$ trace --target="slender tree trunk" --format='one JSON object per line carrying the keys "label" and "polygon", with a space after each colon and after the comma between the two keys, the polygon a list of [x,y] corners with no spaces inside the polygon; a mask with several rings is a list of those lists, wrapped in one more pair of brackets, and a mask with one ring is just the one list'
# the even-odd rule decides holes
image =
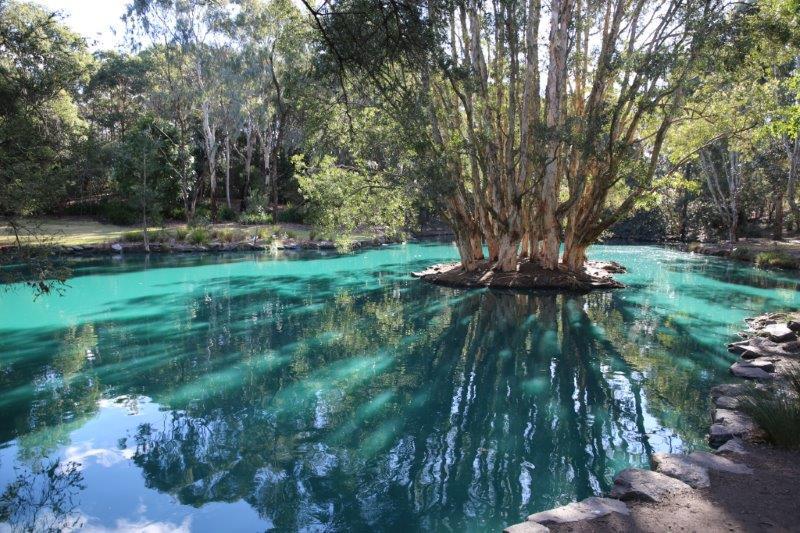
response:
{"label": "slender tree trunk", "polygon": [[147,229],[147,165],[145,148],[143,145],[142,154],[142,192],[141,196],[142,214],[142,225],[144,249],[146,253],[150,253],[149,239]]}
{"label": "slender tree trunk", "polygon": [[773,222],[773,239],[778,241],[783,240],[783,234],[784,212],[783,206],[784,194],[782,189],[778,191],[775,200]]}
{"label": "slender tree trunk", "polygon": [[230,210],[232,207],[231,199],[230,178],[230,170],[231,166],[230,163],[231,157],[230,136],[226,132],[225,141],[225,161],[226,165],[225,172],[225,180],[226,198],[227,206]]}

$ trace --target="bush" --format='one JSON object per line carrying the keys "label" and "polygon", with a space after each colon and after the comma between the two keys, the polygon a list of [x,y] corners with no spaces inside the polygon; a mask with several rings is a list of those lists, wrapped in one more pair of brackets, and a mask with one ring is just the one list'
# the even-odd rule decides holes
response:
{"label": "bush", "polygon": [[750,416],[764,431],[768,440],[775,445],[786,447],[800,447],[800,368],[796,367],[787,376],[789,387],[788,391],[779,392],[756,390],[739,398],[741,409]]}
{"label": "bush", "polygon": [[104,218],[109,222],[116,225],[127,226],[137,224],[140,220],[141,213],[136,209],[120,202],[109,202],[104,206],[103,211]]}
{"label": "bush", "polygon": [[259,229],[257,234],[259,239],[264,240],[268,242],[273,242],[275,238],[274,233],[275,233],[274,228],[270,227],[264,227]]}
{"label": "bush", "polygon": [[189,228],[183,227],[179,227],[176,231],[176,239],[180,241],[182,241],[186,239],[190,232]]}
{"label": "bush", "polygon": [[186,237],[186,241],[191,244],[196,245],[203,245],[207,244],[210,240],[210,232],[206,228],[200,227],[196,227],[191,230]]}
{"label": "bush", "polygon": [[143,232],[139,230],[137,231],[131,231],[125,232],[121,235],[121,239],[125,242],[143,242]]}
{"label": "bush", "polygon": [[228,205],[224,205],[218,209],[217,216],[219,220],[228,222],[237,220],[237,215],[236,211],[232,208],[227,206]]}
{"label": "bush", "polygon": [[288,223],[304,223],[305,215],[302,209],[291,205],[287,205],[283,210],[279,210],[277,216],[277,222]]}
{"label": "bush", "polygon": [[765,267],[785,268],[790,269],[798,267],[798,263],[795,258],[783,252],[773,251],[775,252],[762,252],[758,254],[755,259],[756,266]]}
{"label": "bush", "polygon": [[245,239],[245,233],[239,230],[227,229],[221,229],[213,232],[214,239],[227,243],[239,242]]}
{"label": "bush", "polygon": [[295,239],[295,241],[298,237],[298,234],[295,232],[291,230],[289,230],[285,232],[285,235],[287,239]]}
{"label": "bush", "polygon": [[744,261],[753,261],[753,252],[747,248],[737,247],[732,250],[730,256],[731,258]]}
{"label": "bush", "polygon": [[262,208],[259,212],[259,210],[247,211],[239,216],[239,223],[243,225],[258,225],[271,224],[273,221],[272,214],[264,212]]}

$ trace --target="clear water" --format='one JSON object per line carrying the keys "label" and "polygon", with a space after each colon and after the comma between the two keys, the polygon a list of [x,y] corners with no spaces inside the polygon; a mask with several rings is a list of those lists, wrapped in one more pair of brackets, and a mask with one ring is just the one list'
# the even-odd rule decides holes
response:
{"label": "clear water", "polygon": [[726,378],[731,358],[722,347],[748,315],[800,305],[797,278],[655,247],[594,247],[593,258],[613,258],[628,266],[627,289],[584,296],[457,290],[431,286],[408,277],[410,271],[456,256],[452,245],[410,244],[346,255],[279,255],[181,256],[80,261],[66,295],[35,300],[24,290],[0,294],[0,520],[15,528],[141,529],[146,526],[201,531],[307,530],[312,531],[461,531],[498,529],[536,511],[606,490],[615,471],[630,465],[647,466],[649,452],[702,448],[708,423],[707,389]]}

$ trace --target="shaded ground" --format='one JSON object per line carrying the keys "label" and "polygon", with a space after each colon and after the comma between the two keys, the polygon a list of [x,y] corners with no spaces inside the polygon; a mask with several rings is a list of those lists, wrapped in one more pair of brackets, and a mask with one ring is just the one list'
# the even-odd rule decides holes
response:
{"label": "shaded ground", "polygon": [[660,504],[629,502],[630,516],[615,514],[589,521],[547,526],[554,532],[638,531],[649,532],[678,531],[716,532],[739,531],[763,531],[767,532],[800,531],[800,452],[784,450],[770,447],[748,445],[748,455],[727,455],[731,460],[746,464],[756,471],[751,475],[740,475],[711,471],[711,487],[673,496]]}
{"label": "shaded ground", "polygon": [[761,265],[765,266],[775,266],[795,269],[800,268],[800,238],[788,238],[780,241],[764,238],[741,238],[732,248],[727,242],[717,243],[694,243],[684,246],[686,250],[700,254],[734,258],[738,260],[755,263],[759,254],[764,253],[775,254],[788,260],[782,264],[776,265]]}

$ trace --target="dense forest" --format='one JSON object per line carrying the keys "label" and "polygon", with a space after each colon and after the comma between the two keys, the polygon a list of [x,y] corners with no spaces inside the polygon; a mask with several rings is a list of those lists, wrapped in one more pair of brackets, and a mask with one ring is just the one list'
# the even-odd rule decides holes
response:
{"label": "dense forest", "polygon": [[175,219],[199,226],[222,220],[253,224],[281,221],[305,222],[331,233],[345,233],[361,226],[379,226],[397,235],[438,220],[452,227],[464,267],[471,270],[487,259],[496,270],[513,270],[522,259],[547,268],[582,269],[587,246],[601,239],[674,240],[731,240],[751,234],[781,238],[800,229],[797,184],[800,167],[800,32],[797,0],[767,0],[727,3],[717,0],[610,0],[598,3],[581,0],[406,1],[348,0],[297,3],[290,0],[132,0],[124,17],[126,49],[94,51],[55,14],[28,2],[0,0],[0,215],[14,233],[36,232],[27,220],[40,215],[84,215],[123,225],[158,224]]}

